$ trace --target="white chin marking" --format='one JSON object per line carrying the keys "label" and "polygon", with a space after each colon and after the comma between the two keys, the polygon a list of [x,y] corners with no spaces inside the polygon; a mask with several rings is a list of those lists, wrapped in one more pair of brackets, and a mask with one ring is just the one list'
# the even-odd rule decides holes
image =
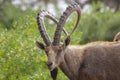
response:
{"label": "white chin marking", "polygon": [[49,70],[52,71],[57,67],[50,67]]}
{"label": "white chin marking", "polygon": [[50,69],[50,71],[53,71],[55,69]]}
{"label": "white chin marking", "polygon": [[55,69],[53,68],[49,68],[50,71],[53,71]]}

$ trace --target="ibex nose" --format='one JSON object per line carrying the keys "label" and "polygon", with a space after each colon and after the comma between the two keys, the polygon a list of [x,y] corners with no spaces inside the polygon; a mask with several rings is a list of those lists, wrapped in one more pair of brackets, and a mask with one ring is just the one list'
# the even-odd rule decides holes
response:
{"label": "ibex nose", "polygon": [[47,65],[49,67],[51,67],[53,63],[52,62],[48,62]]}

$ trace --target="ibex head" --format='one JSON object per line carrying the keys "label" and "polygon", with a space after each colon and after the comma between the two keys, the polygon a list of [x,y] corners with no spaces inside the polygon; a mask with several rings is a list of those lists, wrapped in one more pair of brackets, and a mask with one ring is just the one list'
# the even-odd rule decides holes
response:
{"label": "ibex head", "polygon": [[[73,5],[72,5],[68,7],[67,8],[63,13],[64,14],[60,17],[59,22],[49,13],[45,11],[41,11],[38,15],[37,19],[39,31],[43,40],[44,41],[46,45],[43,44],[43,43],[36,41],[37,46],[41,49],[44,50],[48,58],[48,62],[47,63],[48,67],[50,70],[51,71],[58,67],[61,64],[64,57],[64,51],[69,44],[70,40],[70,36],[74,31],[78,25],[79,23],[81,13],[79,5],[75,4]],[[71,14],[72,12],[76,11],[78,15],[77,21],[75,27],[74,26],[73,30],[69,36],[67,33],[63,28],[65,23],[67,19]],[[56,32],[55,30],[54,39],[52,43],[46,31],[46,29],[44,25],[44,17],[46,17],[54,21],[57,25]],[[64,30],[64,31],[67,35],[67,37],[64,42],[65,43],[61,44],[60,43],[61,32],[63,31]]]}

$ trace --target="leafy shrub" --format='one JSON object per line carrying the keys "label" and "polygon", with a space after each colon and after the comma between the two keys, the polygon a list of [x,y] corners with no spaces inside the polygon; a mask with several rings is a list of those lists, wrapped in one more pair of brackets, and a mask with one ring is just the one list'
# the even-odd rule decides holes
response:
{"label": "leafy shrub", "polygon": [[85,43],[98,40],[103,40],[112,41],[114,36],[115,36],[116,33],[120,31],[120,26],[119,28],[120,24],[119,22],[120,20],[120,12],[115,13],[109,12],[111,11],[107,11],[102,13],[98,12],[93,12],[90,14],[82,14],[81,21],[78,29],[82,32],[83,32],[82,38],[80,39],[82,39],[80,43]]}

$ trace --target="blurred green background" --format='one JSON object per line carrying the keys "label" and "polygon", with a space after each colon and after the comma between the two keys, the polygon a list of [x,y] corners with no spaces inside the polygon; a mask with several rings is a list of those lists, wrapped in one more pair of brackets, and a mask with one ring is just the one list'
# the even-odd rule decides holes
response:
{"label": "blurred green background", "polygon": [[[38,28],[37,26],[36,19],[38,12],[39,12],[44,9],[50,12],[55,15],[58,19],[67,6],[75,2],[79,3],[82,9],[81,20],[79,25],[75,33],[73,33],[72,37],[71,44],[84,44],[92,41],[101,40],[112,41],[115,34],[120,31],[120,11],[119,7],[120,3],[120,0],[0,0],[0,80],[51,80],[50,73],[49,75],[49,70],[47,69],[46,64],[47,58],[44,52],[40,50],[36,47],[35,42],[37,40],[43,42],[39,34]],[[77,14],[73,13],[67,21],[65,25],[65,29],[70,33],[75,23]],[[56,24],[52,23],[49,19],[45,19],[45,23],[48,32],[52,39],[53,38],[55,27],[56,29]],[[59,80],[68,80],[66,76],[59,70],[58,79]],[[63,41],[65,37],[63,33],[61,41]],[[53,27],[50,26],[55,26]]]}

